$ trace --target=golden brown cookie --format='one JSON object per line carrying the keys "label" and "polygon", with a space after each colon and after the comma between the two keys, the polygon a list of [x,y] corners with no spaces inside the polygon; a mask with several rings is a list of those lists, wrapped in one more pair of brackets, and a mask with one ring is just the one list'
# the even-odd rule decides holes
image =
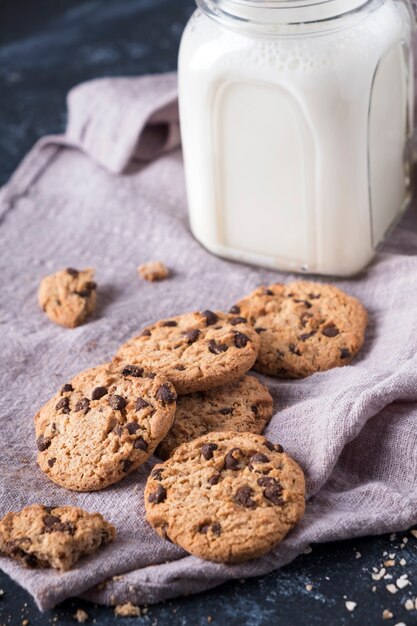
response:
{"label": "golden brown cookie", "polygon": [[253,365],[257,356],[260,342],[259,337],[252,327],[243,318],[218,312],[205,311],[185,314],[158,322],[144,329],[141,334],[131,339],[120,348],[115,357],[115,362],[136,364],[146,369],[164,374],[174,385],[179,395],[210,389],[236,381],[242,377]]}
{"label": "golden brown cookie", "polygon": [[95,270],[87,269],[79,271],[72,268],[68,268],[45,277],[41,281],[38,293],[38,299],[39,305],[50,319],[57,324],[71,328],[83,324],[87,316],[93,312],[96,302],[96,284],[93,280]]}
{"label": "golden brown cookie", "polygon": [[10,557],[22,562],[26,567],[50,567],[64,571],[68,571],[81,556],[93,553],[102,545],[113,540],[116,534],[114,526],[108,522],[98,513],[88,513],[82,509],[73,506],[51,507],[36,504],[24,508],[21,512],[8,512],[0,522],[0,551]]}
{"label": "golden brown cookie", "polygon": [[272,398],[267,388],[256,377],[247,375],[237,382],[208,391],[178,397],[174,424],[166,436],[158,446],[156,454],[166,460],[178,446],[210,432],[217,431],[251,432],[257,434],[261,434],[272,416],[273,403]]}
{"label": "golden brown cookie", "polygon": [[143,279],[151,282],[165,280],[170,274],[169,270],[165,264],[159,261],[151,261],[146,263],[139,265],[137,269],[139,274]]}
{"label": "golden brown cookie", "polygon": [[302,378],[317,372],[349,364],[361,348],[364,342],[367,323],[367,313],[360,302],[332,285],[303,281],[284,284],[274,284],[268,287],[261,287],[232,307],[231,311],[248,319],[254,326],[261,339],[260,351],[254,368],[262,373],[285,378]]}
{"label": "golden brown cookie", "polygon": [[176,403],[176,394],[173,385],[162,376],[143,372],[140,368],[133,366],[120,367],[113,364],[105,364],[78,374],[57,393],[35,416],[35,425],[38,451],[38,464],[50,479],[63,487],[78,491],[90,491],[102,489],[120,480],[146,461],[166,434],[173,423]]}
{"label": "golden brown cookie", "polygon": [[303,472],[296,462],[283,452],[281,446],[273,444],[260,435],[224,431],[208,434],[178,447],[172,457],[152,470],[145,489],[146,518],[159,535],[172,541],[192,554],[208,560],[230,563],[243,561],[264,555],[278,544],[303,515],[305,506],[305,486]]}

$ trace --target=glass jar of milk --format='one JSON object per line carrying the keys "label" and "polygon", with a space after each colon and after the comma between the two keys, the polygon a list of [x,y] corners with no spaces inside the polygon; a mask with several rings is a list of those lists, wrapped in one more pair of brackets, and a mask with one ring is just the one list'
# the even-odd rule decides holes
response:
{"label": "glass jar of milk", "polygon": [[196,0],[199,7],[187,25],[180,48],[179,67],[180,116],[191,227],[197,239],[212,252],[236,260],[284,270],[344,276],[353,275],[366,266],[409,203],[410,139],[413,129],[413,72],[411,50],[414,19],[408,0]]}

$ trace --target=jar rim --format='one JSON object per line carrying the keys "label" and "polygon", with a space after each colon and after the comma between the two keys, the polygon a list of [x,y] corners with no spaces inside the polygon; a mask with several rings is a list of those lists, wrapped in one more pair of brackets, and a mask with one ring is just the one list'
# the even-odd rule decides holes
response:
{"label": "jar rim", "polygon": [[264,28],[275,25],[282,24],[293,26],[302,24],[323,23],[339,18],[348,13],[359,13],[364,6],[383,3],[386,0],[196,0],[196,4],[204,13],[225,25],[237,26],[238,24],[251,26],[255,28]]}

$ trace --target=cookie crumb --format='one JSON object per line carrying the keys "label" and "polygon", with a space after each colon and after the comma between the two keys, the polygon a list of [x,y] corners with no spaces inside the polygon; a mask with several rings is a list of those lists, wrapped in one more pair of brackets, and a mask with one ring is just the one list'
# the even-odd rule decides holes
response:
{"label": "cookie crumb", "polygon": [[160,261],[152,261],[145,263],[138,266],[137,270],[139,274],[143,279],[151,282],[165,280],[170,274],[170,272],[166,265]]}
{"label": "cookie crumb", "polygon": [[75,612],[74,617],[79,623],[83,623],[88,619],[88,615],[87,612],[82,609],[77,609],[76,614]]}
{"label": "cookie crumb", "polygon": [[212,622],[212,618],[213,620],[212,616],[208,615],[210,616],[207,616],[207,622],[210,622],[208,623]]}
{"label": "cookie crumb", "polygon": [[114,612],[116,616],[124,617],[135,616],[140,616],[141,612],[139,607],[135,605],[130,602],[124,604],[116,605]]}
{"label": "cookie crumb", "polygon": [[384,609],[382,615],[383,620],[388,620],[393,618],[394,617],[393,613],[389,610],[388,609]]}
{"label": "cookie crumb", "polygon": [[383,563],[385,567],[391,567],[395,566],[395,560],[391,559],[384,561],[384,563]]}
{"label": "cookie crumb", "polygon": [[399,589],[402,589],[411,584],[409,580],[408,581],[408,576],[407,574],[403,574],[396,580],[396,584]]}
{"label": "cookie crumb", "polygon": [[307,546],[302,553],[306,555],[312,553],[313,550],[311,546]]}
{"label": "cookie crumb", "polygon": [[28,619],[24,619],[23,621],[22,619],[22,626],[28,626],[30,623]]}
{"label": "cookie crumb", "polygon": [[356,559],[358,559],[362,557],[362,554],[358,551],[356,551],[355,556]]}
{"label": "cookie crumb", "polygon": [[392,583],[386,585],[386,588],[390,593],[395,594],[398,592],[398,588]]}
{"label": "cookie crumb", "polygon": [[313,588],[312,584],[306,584],[305,589],[306,587],[306,590],[310,592],[310,590],[311,592]]}
{"label": "cookie crumb", "polygon": [[411,535],[417,539],[417,529],[413,529],[411,530],[410,531]]}
{"label": "cookie crumb", "polygon": [[358,604],[352,601],[346,601],[345,604],[347,610],[351,612],[354,611],[357,605]]}
{"label": "cookie crumb", "polygon": [[406,610],[411,611],[416,609],[417,611],[417,598],[414,600],[410,598],[405,601],[404,606]]}

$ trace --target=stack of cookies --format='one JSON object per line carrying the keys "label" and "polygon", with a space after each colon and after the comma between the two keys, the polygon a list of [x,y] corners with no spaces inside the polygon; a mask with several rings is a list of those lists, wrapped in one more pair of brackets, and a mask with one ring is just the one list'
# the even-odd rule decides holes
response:
{"label": "stack of cookies", "polygon": [[64,488],[81,491],[100,490],[122,479],[143,464],[154,452],[165,461],[152,469],[146,485],[145,500],[148,521],[160,535],[201,558],[231,563],[261,556],[278,544],[304,513],[305,486],[303,472],[281,447],[261,435],[272,416],[272,399],[267,388],[255,377],[246,373],[252,368],[265,374],[287,378],[301,378],[320,371],[350,363],[363,343],[367,320],[366,312],[358,301],[332,286],[306,282],[260,288],[233,306],[229,313],[207,311],[184,314],[161,321],[147,327],[121,347],[112,361],[81,373],[62,386],[58,392],[35,416],[39,466],[51,480]]}

